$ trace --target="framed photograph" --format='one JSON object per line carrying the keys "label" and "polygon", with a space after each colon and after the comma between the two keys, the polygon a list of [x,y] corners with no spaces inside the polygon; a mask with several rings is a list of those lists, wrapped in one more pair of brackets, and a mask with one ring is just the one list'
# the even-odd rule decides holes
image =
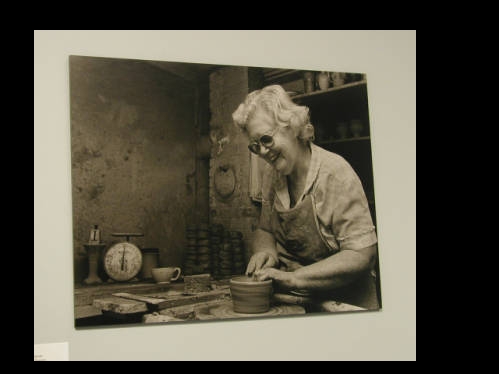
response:
{"label": "framed photograph", "polygon": [[382,305],[379,254],[384,249],[378,243],[368,95],[368,77],[364,72],[223,65],[71,55],[69,59],[74,287],[74,324],[77,329],[111,326],[141,326],[147,324],[181,324],[208,321],[269,318],[380,310]]}
{"label": "framed photograph", "polygon": [[[35,360],[43,360],[323,360],[415,360],[416,338],[415,142],[416,138],[416,30],[34,30],[34,328]],[[278,152],[290,133],[283,122],[278,129],[262,112],[249,115],[251,103],[266,101],[262,92],[247,98],[250,93],[278,84],[294,104],[309,108],[310,124],[299,131],[301,140],[342,157],[358,176],[377,240],[376,263],[372,266],[376,279],[378,307],[358,310],[335,294],[320,298],[298,273],[319,265],[320,260],[292,271],[278,272],[286,261],[283,251],[272,259],[265,257],[266,268],[254,279],[265,289],[264,276],[273,280],[268,312],[244,313],[237,311],[237,292],[231,293],[231,280],[255,271],[254,253],[270,249],[261,242],[262,230],[274,234],[275,243],[296,252],[303,241],[283,241],[275,217],[267,213],[301,205],[310,182],[301,189],[299,173],[288,173],[279,155],[297,156],[299,152]],[[233,270],[235,251],[231,239],[240,244],[244,274]],[[351,120],[363,118],[368,104],[368,117],[355,140]],[[329,87],[322,91],[316,78],[322,72],[329,73]],[[275,89],[267,88],[264,92],[285,102]],[[232,253],[232,262],[220,257],[221,249]],[[323,208],[319,201],[320,190],[315,190],[315,207]],[[343,85],[335,87],[334,80],[345,74]],[[208,232],[209,272],[206,265],[206,238]],[[317,213],[319,225],[325,222],[326,213]],[[334,243],[327,232],[319,231],[328,243]],[[160,278],[152,279],[152,268],[171,268],[155,271]],[[271,172],[280,169],[285,181]],[[293,159],[308,162],[307,154]],[[212,243],[218,256],[211,260]],[[222,275],[222,267],[234,274]],[[354,82],[349,74],[359,74]],[[272,191],[280,198],[272,201]]]}

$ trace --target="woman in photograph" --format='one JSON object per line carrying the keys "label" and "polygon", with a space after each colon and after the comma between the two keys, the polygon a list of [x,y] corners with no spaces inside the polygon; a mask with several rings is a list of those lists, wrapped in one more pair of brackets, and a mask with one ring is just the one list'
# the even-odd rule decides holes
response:
{"label": "woman in photograph", "polygon": [[262,205],[259,226],[254,235],[252,254],[245,273],[259,280],[272,279],[277,291],[317,297],[346,303],[367,309],[378,309],[374,268],[377,256],[377,239],[368,204],[360,179],[347,161],[339,155],[324,149],[314,144],[314,126],[310,123],[309,108],[295,104],[280,85],[272,85],[250,93],[233,114],[234,123],[243,130],[249,141],[248,149],[266,161],[262,184]]}

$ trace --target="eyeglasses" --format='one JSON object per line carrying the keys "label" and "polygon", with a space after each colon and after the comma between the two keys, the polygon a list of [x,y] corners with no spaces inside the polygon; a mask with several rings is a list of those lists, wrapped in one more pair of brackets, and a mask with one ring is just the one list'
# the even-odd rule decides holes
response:
{"label": "eyeglasses", "polygon": [[280,128],[280,126],[277,126],[273,131],[272,129],[271,133],[262,135],[257,141],[254,141],[248,145],[248,149],[253,153],[258,155],[261,151],[261,145],[262,145],[267,148],[269,148],[273,146],[274,145],[274,141],[273,137],[275,134]]}

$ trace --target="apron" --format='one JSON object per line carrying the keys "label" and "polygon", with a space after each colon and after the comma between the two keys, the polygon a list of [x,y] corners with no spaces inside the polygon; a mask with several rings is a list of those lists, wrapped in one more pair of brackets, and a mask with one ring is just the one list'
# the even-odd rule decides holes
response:
{"label": "apron", "polygon": [[[271,227],[275,237],[279,261],[279,269],[285,271],[293,271],[301,267],[314,263],[339,252],[337,249],[332,248],[321,233],[317,217],[314,196],[309,192],[305,197],[292,208],[288,210],[282,209],[276,206],[276,202],[272,204]],[[319,292],[312,295],[315,297],[351,304],[368,309],[378,309],[375,277],[369,269],[355,281],[341,288],[325,292]]]}

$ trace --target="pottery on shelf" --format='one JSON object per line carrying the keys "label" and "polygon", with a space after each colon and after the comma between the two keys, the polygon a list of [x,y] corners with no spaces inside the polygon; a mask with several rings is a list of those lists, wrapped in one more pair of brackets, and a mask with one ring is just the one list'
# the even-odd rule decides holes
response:
{"label": "pottery on shelf", "polygon": [[363,74],[359,73],[346,73],[346,78],[345,82],[348,83],[357,82],[362,80],[363,78],[362,79]]}
{"label": "pottery on shelf", "polygon": [[234,312],[239,313],[252,314],[269,312],[270,306],[270,301],[273,289],[272,286],[272,280],[259,281],[247,276],[238,276],[240,277],[235,277],[230,280],[230,291],[233,304]]}
{"label": "pottery on shelf", "polygon": [[346,122],[339,122],[336,127],[336,131],[339,139],[346,139],[348,134],[348,126]]}
{"label": "pottery on shelf", "polygon": [[355,137],[360,137],[364,128],[362,121],[358,119],[354,119],[350,121],[350,130],[352,133],[354,138]]}
{"label": "pottery on shelf", "polygon": [[329,87],[330,83],[330,79],[331,79],[328,72],[322,71],[317,75],[317,83],[321,91],[322,90],[327,90]]}
{"label": "pottery on shelf", "polygon": [[143,260],[140,276],[143,279],[152,279],[152,269],[158,267],[159,261],[159,248],[141,248]]}
{"label": "pottery on shelf", "polygon": [[344,85],[345,83],[346,75],[347,77],[346,73],[340,72],[331,72],[331,79],[333,83],[333,87],[336,87]]}
{"label": "pottery on shelf", "polygon": [[309,93],[314,91],[314,73],[309,71],[305,71],[303,75],[304,83],[304,91],[305,93]]}

